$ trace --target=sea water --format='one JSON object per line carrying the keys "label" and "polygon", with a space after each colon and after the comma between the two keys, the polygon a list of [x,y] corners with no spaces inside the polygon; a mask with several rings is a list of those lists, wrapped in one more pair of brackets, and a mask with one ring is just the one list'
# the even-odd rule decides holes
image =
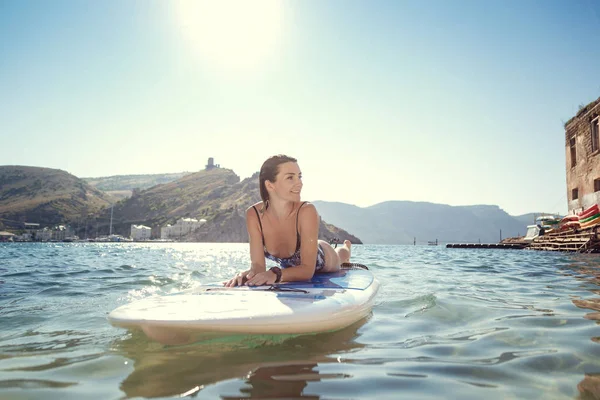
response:
{"label": "sea water", "polygon": [[249,265],[248,244],[160,243],[0,243],[0,399],[58,399],[192,398],[271,398],[384,399],[412,398],[509,399],[537,398],[552,399],[593,398],[600,397],[600,255],[591,255],[491,249],[447,249],[442,246],[406,246],[354,245],[352,261],[367,264],[382,284],[371,316],[335,333],[293,336],[227,336],[181,346],[165,346],[147,339],[143,334],[113,327],[106,321],[107,314],[116,307],[147,296],[171,293],[227,278]]}

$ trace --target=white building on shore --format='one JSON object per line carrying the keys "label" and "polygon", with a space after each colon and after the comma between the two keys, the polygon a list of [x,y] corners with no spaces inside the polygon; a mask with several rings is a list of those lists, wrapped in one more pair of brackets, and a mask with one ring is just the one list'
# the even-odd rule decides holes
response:
{"label": "white building on shore", "polygon": [[46,227],[47,228],[40,229],[36,231],[35,232],[35,236],[34,236],[36,241],[41,241],[45,242],[47,241],[51,241],[53,236],[53,231],[50,229]]}
{"label": "white building on shore", "polygon": [[52,229],[52,235],[51,240],[56,241],[63,241],[67,239],[71,239],[75,238],[74,230],[68,225],[58,225],[53,228]]}
{"label": "white building on shore", "polygon": [[151,237],[151,233],[152,229],[149,227],[142,225],[131,225],[131,232],[130,234],[131,238],[135,241],[140,241],[149,240]]}
{"label": "white building on shore", "polygon": [[207,222],[205,219],[198,220],[190,218],[181,218],[173,225],[168,225],[161,228],[161,239],[174,239],[179,238],[188,234],[194,231]]}

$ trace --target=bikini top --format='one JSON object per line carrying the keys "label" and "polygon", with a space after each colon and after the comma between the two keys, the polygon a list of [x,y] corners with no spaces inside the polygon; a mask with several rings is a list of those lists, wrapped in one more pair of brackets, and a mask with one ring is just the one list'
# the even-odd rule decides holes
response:
{"label": "bikini top", "polygon": [[277,257],[269,253],[266,248],[263,231],[260,215],[258,211],[255,206],[253,206],[258,218],[261,234],[263,245],[264,253],[265,257],[279,264],[283,268],[297,265],[301,264],[300,249],[301,245],[301,241],[300,236],[298,230],[298,221],[300,208],[308,202],[303,202],[298,209],[296,219],[296,232],[297,236],[296,247],[295,252],[291,256],[287,258],[283,258]]}

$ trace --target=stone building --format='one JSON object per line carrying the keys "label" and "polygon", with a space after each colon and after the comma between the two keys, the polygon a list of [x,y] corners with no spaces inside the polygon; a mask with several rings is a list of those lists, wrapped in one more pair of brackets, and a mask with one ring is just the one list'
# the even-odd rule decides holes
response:
{"label": "stone building", "polygon": [[198,220],[190,218],[181,218],[173,225],[168,225],[162,228],[161,229],[161,239],[175,239],[180,238],[194,231],[207,222],[205,219]]}
{"label": "stone building", "polygon": [[151,237],[151,233],[152,229],[153,228],[142,225],[131,225],[131,231],[130,235],[133,240],[136,241],[140,241],[149,240]]}
{"label": "stone building", "polygon": [[569,213],[577,213],[590,206],[600,202],[600,97],[579,110],[576,116],[570,119],[565,125],[566,175],[568,207]]}
{"label": "stone building", "polygon": [[75,235],[74,231],[72,227],[68,225],[58,225],[51,229],[53,230],[52,231],[51,236],[51,240],[58,241],[64,241],[67,239],[73,239]]}

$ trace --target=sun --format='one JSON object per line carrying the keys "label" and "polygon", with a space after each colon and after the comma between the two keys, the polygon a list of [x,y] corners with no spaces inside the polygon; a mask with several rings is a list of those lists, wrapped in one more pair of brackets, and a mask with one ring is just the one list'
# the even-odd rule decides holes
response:
{"label": "sun", "polygon": [[174,5],[176,9],[176,17],[183,39],[187,42],[194,53],[201,58],[202,62],[219,70],[250,70],[262,67],[276,51],[281,39],[283,19],[282,1],[278,0],[178,0]]}

